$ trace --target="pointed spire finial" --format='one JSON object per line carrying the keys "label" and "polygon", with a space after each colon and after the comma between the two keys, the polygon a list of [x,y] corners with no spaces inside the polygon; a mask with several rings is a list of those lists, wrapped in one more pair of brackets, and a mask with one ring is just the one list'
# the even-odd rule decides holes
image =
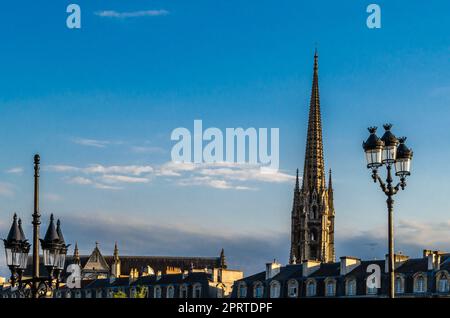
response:
{"label": "pointed spire finial", "polygon": [[113,255],[114,256],[114,260],[118,260],[119,256],[119,252],[118,248],[117,241],[115,243]]}
{"label": "pointed spire finial", "polygon": [[295,190],[298,191],[299,191],[300,186],[299,185],[299,170],[297,167],[296,172],[296,179]]}
{"label": "pointed spire finial", "polygon": [[227,267],[225,255],[224,250],[224,248],[221,249],[220,258],[220,267],[224,269],[228,268]]}
{"label": "pointed spire finial", "polygon": [[80,264],[80,258],[78,246],[77,241],[75,244],[74,253],[73,257],[75,265],[76,264]]}
{"label": "pointed spire finial", "polygon": [[317,72],[318,68],[318,51],[316,46],[315,50],[314,59],[314,71]]}

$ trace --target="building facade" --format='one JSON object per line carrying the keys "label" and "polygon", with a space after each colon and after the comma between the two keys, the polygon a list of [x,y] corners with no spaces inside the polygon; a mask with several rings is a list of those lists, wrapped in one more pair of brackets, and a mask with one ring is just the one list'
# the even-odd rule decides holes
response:
{"label": "building facade", "polygon": [[[68,288],[64,283],[69,274],[64,271],[61,275],[60,287],[47,297],[62,298],[112,298],[116,297],[141,298],[221,298],[230,297],[235,280],[243,279],[243,271],[228,269],[223,248],[218,257],[184,257],[162,256],[120,256],[118,247],[116,242],[112,256],[104,256],[101,252],[97,242],[90,255],[80,255],[76,244],[73,256],[67,256],[66,265],[77,264],[81,267],[81,288]],[[1,285],[0,292],[0,297],[7,298],[16,298],[20,297],[16,290],[12,290],[9,283]],[[31,274],[31,267],[25,271],[25,278]]]}
{"label": "building facade", "polygon": [[303,174],[302,183],[300,188],[298,169],[297,173],[291,217],[291,242],[290,263],[294,264],[305,260],[313,260],[323,262],[331,262],[335,261],[334,242],[334,221],[335,213],[334,208],[332,182],[330,169],[328,188],[325,181],[325,167],[323,149],[322,129],[318,75],[318,55],[316,50],[314,57],[313,79],[310,103],[306,145]]}
{"label": "building facade", "polygon": [[[278,298],[329,297],[387,297],[389,281],[387,260],[368,260],[364,261],[354,257],[341,257],[340,262],[322,263],[315,261],[307,260],[300,264],[290,264],[284,267],[277,263],[266,264],[266,271],[250,276],[236,282],[233,291],[232,298]],[[450,298],[450,253],[445,253],[438,251],[425,250],[422,258],[412,259],[404,255],[395,255],[395,289],[396,297],[443,297]],[[373,269],[374,265],[380,269],[380,287],[369,287],[367,280],[372,280]]]}

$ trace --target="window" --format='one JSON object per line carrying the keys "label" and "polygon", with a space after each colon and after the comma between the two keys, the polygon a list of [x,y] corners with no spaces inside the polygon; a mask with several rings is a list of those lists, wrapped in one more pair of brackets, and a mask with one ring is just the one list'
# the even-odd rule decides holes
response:
{"label": "window", "polygon": [[330,280],[326,281],[326,296],[335,296],[335,282],[333,280]]}
{"label": "window", "polygon": [[317,219],[318,217],[317,211],[317,207],[315,204],[312,208],[311,218],[313,219]]}
{"label": "window", "polygon": [[298,282],[295,280],[290,280],[288,283],[288,297],[293,298],[297,297],[298,295]]}
{"label": "window", "polygon": [[245,283],[243,282],[242,281],[239,285],[238,292],[238,297],[241,298],[246,298],[247,296],[247,288]]}
{"label": "window", "polygon": [[356,281],[355,279],[351,279],[347,281],[346,288],[346,295],[349,296],[355,296],[356,294]]}
{"label": "window", "polygon": [[187,298],[188,296],[188,291],[187,284],[186,286],[185,284],[181,286],[180,289],[180,298]]}
{"label": "window", "polygon": [[261,282],[257,282],[256,284],[255,282],[254,289],[254,298],[262,298],[263,296],[263,286]]}
{"label": "window", "polygon": [[397,276],[395,282],[395,291],[397,294],[401,294],[404,293],[404,287],[403,278],[399,276]]}
{"label": "window", "polygon": [[171,285],[167,287],[166,298],[174,298],[174,294],[175,290],[174,291],[174,286]]}
{"label": "window", "polygon": [[279,298],[280,296],[280,290],[281,286],[279,282],[277,281],[272,281],[270,285],[270,298]]}
{"label": "window", "polygon": [[367,287],[367,294],[370,295],[376,295],[378,291],[379,290],[375,287]]}
{"label": "window", "polygon": [[311,281],[313,280],[307,282],[307,296],[315,296],[316,294],[316,285],[315,281]]}
{"label": "window", "polygon": [[437,283],[438,288],[438,292],[445,293],[449,292],[449,282],[447,276],[444,274],[443,274],[439,276],[438,281],[438,285]]}
{"label": "window", "polygon": [[161,287],[159,286],[155,286],[154,289],[154,298],[161,298]]}
{"label": "window", "polygon": [[414,292],[417,293],[424,293],[426,290],[426,284],[424,276],[421,274],[419,275],[417,275],[414,280]]}
{"label": "window", "polygon": [[202,286],[199,284],[195,284],[193,288],[193,298],[200,298],[202,297],[201,292],[202,294]]}

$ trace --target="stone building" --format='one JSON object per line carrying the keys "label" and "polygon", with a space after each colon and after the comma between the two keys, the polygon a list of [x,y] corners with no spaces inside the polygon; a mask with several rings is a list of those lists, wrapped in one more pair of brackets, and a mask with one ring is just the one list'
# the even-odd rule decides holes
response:
{"label": "stone building", "polygon": [[[387,256],[385,260],[361,260],[356,257],[341,257],[339,262],[323,263],[316,261],[306,260],[300,264],[291,264],[284,266],[275,262],[266,264],[266,271],[261,272],[237,281],[233,290],[232,298],[291,298],[314,297],[387,297],[389,275],[388,277]],[[437,251],[424,250],[422,258],[411,259],[407,256],[399,254],[395,255],[395,289],[396,297],[450,297],[450,254]],[[368,287],[367,280],[373,272],[368,266],[378,265],[381,270],[380,281],[380,288]]]}
{"label": "stone building", "polygon": [[[162,256],[119,256],[119,249],[116,242],[113,255],[103,255],[97,242],[90,255],[80,255],[76,244],[73,256],[67,256],[66,267],[71,264],[78,264],[81,268],[81,288],[68,288],[64,283],[68,274],[63,271],[60,287],[54,291],[52,297],[59,298],[111,298],[120,294],[127,297],[138,297],[138,294],[146,298],[204,298],[229,297],[231,293],[234,282],[239,279],[243,278],[243,271],[227,269],[225,254],[223,248],[218,257],[184,257]],[[9,298],[18,298],[18,292],[12,292],[8,284],[1,285],[0,297]],[[31,267],[25,271],[24,277],[30,276]],[[41,271],[46,272],[41,260]]]}

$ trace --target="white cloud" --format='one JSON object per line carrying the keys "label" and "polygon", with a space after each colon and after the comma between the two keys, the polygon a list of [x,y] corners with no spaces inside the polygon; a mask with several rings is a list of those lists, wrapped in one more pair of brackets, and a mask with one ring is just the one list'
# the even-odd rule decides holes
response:
{"label": "white cloud", "polygon": [[102,148],[104,148],[111,143],[109,141],[92,139],[79,138],[76,138],[72,140],[75,143],[84,146]]}
{"label": "white cloud", "polygon": [[113,10],[106,10],[95,12],[95,15],[102,17],[115,18],[122,18],[122,19],[126,18],[143,17],[147,17],[164,16],[169,14],[169,11],[162,9],[158,10],[145,10],[126,12],[121,12]]}
{"label": "white cloud", "polygon": [[84,185],[88,185],[93,184],[92,180],[89,179],[84,177],[78,176],[70,178],[68,178],[66,179],[68,183],[75,184]]}
{"label": "white cloud", "polygon": [[7,170],[6,169],[6,173],[13,174],[22,174],[24,170],[23,167],[14,167],[12,168],[11,168]]}
{"label": "white cloud", "polygon": [[85,168],[82,168],[81,171],[87,174],[128,174],[132,175],[137,176],[141,175],[145,173],[149,173],[153,172],[153,168],[148,165],[125,165],[105,166],[98,164],[94,164],[96,165],[91,165]]}
{"label": "white cloud", "polygon": [[47,170],[55,172],[78,172],[86,174],[128,174],[132,175],[137,176],[141,175],[145,173],[149,173],[153,172],[153,168],[148,165],[122,165],[106,166],[98,164],[93,164],[86,167],[78,167],[67,165],[50,165],[45,167]]}
{"label": "white cloud", "polygon": [[163,148],[159,147],[149,146],[132,146],[131,149],[133,152],[138,153],[157,154],[161,154],[166,152]]}
{"label": "white cloud", "polygon": [[259,165],[241,164],[222,162],[220,163],[206,164],[179,163],[169,162],[156,169],[155,175],[180,178],[177,182],[178,185],[187,186],[206,186],[219,189],[252,190],[256,188],[246,183],[252,182],[277,183],[292,182],[296,177],[277,171],[273,171],[269,172],[262,170]]}
{"label": "white cloud", "polygon": [[[203,186],[218,189],[249,190],[253,190],[257,189],[257,183],[278,183],[293,182],[296,177],[279,171],[270,171],[262,170],[259,165],[228,163],[224,162],[211,164],[205,163],[200,164],[167,162],[161,165],[153,167],[149,165],[122,165],[106,166],[99,164],[94,164],[83,167],[78,167],[67,165],[57,165],[47,166],[46,169],[54,172],[70,174],[78,174],[65,179],[69,183],[84,185],[90,185],[104,189],[109,189],[112,184],[139,184],[149,183],[153,177],[164,177],[175,184],[181,186]],[[118,187],[113,187],[113,189],[118,189]]]}
{"label": "white cloud", "polygon": [[149,178],[137,177],[133,177],[121,175],[104,175],[100,178],[106,183],[147,183],[151,180]]}

